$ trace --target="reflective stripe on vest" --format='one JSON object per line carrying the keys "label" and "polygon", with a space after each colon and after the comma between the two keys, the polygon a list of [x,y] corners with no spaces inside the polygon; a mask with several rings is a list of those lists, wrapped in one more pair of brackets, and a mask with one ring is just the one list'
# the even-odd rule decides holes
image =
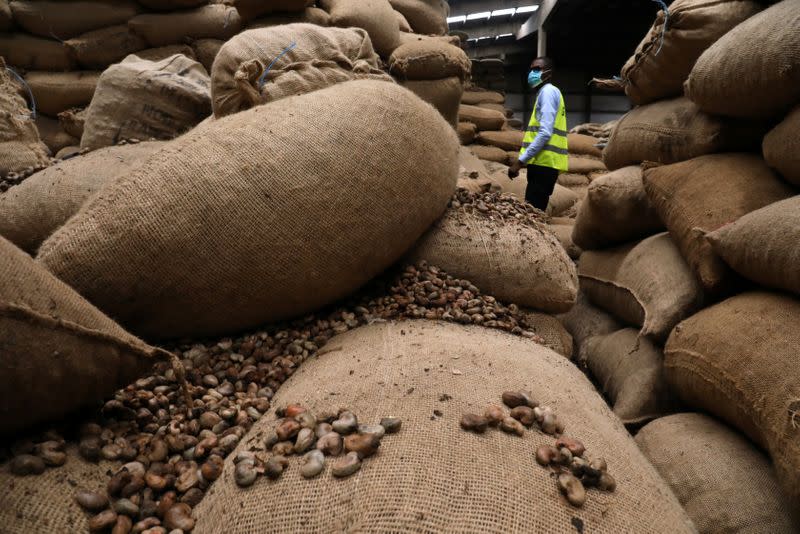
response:
{"label": "reflective stripe on vest", "polygon": [[[561,95],[559,106],[552,135],[548,142],[534,158],[526,163],[553,168],[563,171],[568,171],[568,149],[566,112],[563,95]],[[519,153],[519,157],[523,157],[526,150],[535,139],[540,128],[540,124],[536,116],[538,97],[529,124],[524,136],[522,147]]]}

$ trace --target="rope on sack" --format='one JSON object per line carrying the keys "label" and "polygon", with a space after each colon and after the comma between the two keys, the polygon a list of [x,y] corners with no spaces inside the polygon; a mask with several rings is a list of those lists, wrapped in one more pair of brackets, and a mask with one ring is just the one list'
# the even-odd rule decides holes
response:
{"label": "rope on sack", "polygon": [[660,39],[660,43],[658,49],[655,53],[655,56],[659,54],[663,46],[666,31],[669,25],[669,9],[664,0],[650,0],[657,3],[661,6],[661,8],[665,14],[665,21],[661,33]]}
{"label": "rope on sack", "polygon": [[25,119],[30,118],[34,120],[36,119],[36,103],[32,91],[29,86],[21,76],[13,69],[9,67],[5,67],[8,72],[9,72],[21,83],[28,93],[30,99],[31,113],[29,117],[21,115],[18,117]]}
{"label": "rope on sack", "polygon": [[259,90],[263,89],[266,80],[265,79],[268,73],[275,63],[283,56],[296,46],[297,44],[296,42],[292,42],[290,45],[283,49],[283,50],[279,55],[275,57],[272,61],[267,67],[259,78],[258,83]]}

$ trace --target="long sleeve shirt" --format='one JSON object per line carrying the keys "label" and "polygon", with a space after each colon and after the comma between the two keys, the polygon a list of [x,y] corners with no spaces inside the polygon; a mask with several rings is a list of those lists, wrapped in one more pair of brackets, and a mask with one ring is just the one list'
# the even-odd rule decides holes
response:
{"label": "long sleeve shirt", "polygon": [[537,96],[535,108],[536,117],[539,122],[540,126],[536,136],[532,143],[528,146],[523,155],[518,160],[524,165],[529,163],[548,143],[553,134],[557,115],[560,105],[561,95],[558,89],[548,82],[542,87]]}

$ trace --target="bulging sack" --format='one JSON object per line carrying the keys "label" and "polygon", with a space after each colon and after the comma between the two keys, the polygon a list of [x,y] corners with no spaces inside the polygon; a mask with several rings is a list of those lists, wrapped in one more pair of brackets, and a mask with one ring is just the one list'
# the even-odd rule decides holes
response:
{"label": "bulging sack", "polygon": [[101,29],[86,33],[69,40],[64,43],[72,49],[79,65],[85,68],[103,70],[112,64],[120,61],[130,54],[147,48],[146,41],[132,32],[126,23]]}
{"label": "bulging sack", "polygon": [[581,256],[582,252],[581,248],[574,243],[572,239],[572,235],[574,223],[574,219],[567,219],[571,223],[557,224],[551,220],[549,227],[555,235],[571,259],[576,260]]}
{"label": "bulging sack", "polygon": [[[444,210],[454,190],[458,173],[458,142],[455,132],[430,106],[396,84],[376,81],[354,81],[330,87],[317,93],[290,98],[212,121],[182,136],[149,158],[147,162],[94,197],[81,211],[41,246],[38,260],[60,278],[136,332],[153,337],[205,336],[240,330],[267,322],[299,316],[346,296],[397,260]],[[340,158],[332,165],[329,154],[317,151],[318,146],[374,147],[357,158]]]}
{"label": "bulging sack", "polygon": [[451,77],[439,80],[406,80],[400,84],[410,90],[420,98],[434,106],[448,123],[455,127],[458,125],[458,115],[460,98],[463,90],[463,84],[460,78],[456,77]]}
{"label": "bulging sack", "polygon": [[482,160],[491,161],[503,164],[508,164],[508,154],[503,150],[497,147],[477,145],[473,145],[468,148],[475,156]]}
{"label": "bulging sack", "polygon": [[237,10],[233,7],[220,4],[213,4],[200,7],[195,9],[170,13],[155,13],[138,15],[130,20],[128,24],[132,31],[146,40],[151,47],[158,47],[183,43],[186,38],[195,39],[210,38],[226,40],[237,34],[242,29],[242,21]]}
{"label": "bulging sack", "polygon": [[362,28],[368,33],[374,49],[383,57],[388,57],[400,44],[400,32],[395,13],[388,0],[320,0],[320,6],[331,14],[331,25],[345,28],[354,27]]}
{"label": "bulging sack", "polygon": [[472,105],[461,104],[459,108],[459,120],[465,122],[470,122],[476,125],[478,131],[482,131],[501,130],[506,120],[502,113]]}
{"label": "bulging sack", "polygon": [[[245,31],[224,44],[217,55],[211,74],[212,103],[215,116],[220,117],[265,103],[318,90],[341,82],[358,79],[392,80],[379,67],[379,60],[365,31],[358,28],[325,28],[310,24],[299,23]],[[287,49],[288,43],[297,43],[294,47]],[[271,63],[271,68],[264,72]]]}
{"label": "bulging sack", "polygon": [[76,63],[73,50],[61,42],[51,39],[38,38],[22,33],[2,33],[0,37],[0,56],[4,57],[8,65],[18,69],[52,71],[68,71],[75,69]]}
{"label": "bulging sack", "polygon": [[670,385],[690,407],[719,417],[744,433],[769,453],[777,472],[778,481],[795,509],[800,505],[800,441],[798,437],[797,415],[800,408],[800,368],[797,364],[797,348],[800,344],[800,301],[787,296],[764,292],[752,292],[738,295],[702,311],[679,325],[672,333],[665,347],[665,372]]}
{"label": "bulging sack", "polygon": [[442,35],[446,34],[448,29],[447,18],[449,11],[449,3],[445,0],[390,0],[390,5],[404,16],[415,33],[427,35]]}
{"label": "bulging sack", "polygon": [[6,68],[5,62],[0,56],[0,177],[4,177],[7,173],[20,171],[30,167],[46,166],[48,162],[48,149],[40,140],[37,128],[25,101],[19,94],[20,84]]}
{"label": "bulging sack", "polygon": [[283,14],[301,12],[308,7],[314,4],[314,0],[234,0],[234,5],[243,21],[248,21],[260,16],[277,12]]}
{"label": "bulging sack", "polygon": [[588,174],[594,172],[608,170],[602,159],[581,155],[576,155],[570,154],[568,160],[568,173]]}
{"label": "bulging sack", "polygon": [[795,185],[800,186],[800,136],[798,132],[800,128],[800,104],[794,110],[789,113],[785,119],[766,135],[763,141],[763,156],[768,165],[778,171],[784,179]]}
{"label": "bulging sack", "polygon": [[459,121],[457,124],[457,131],[460,141],[462,145],[468,145],[472,143],[475,139],[477,134],[477,129],[476,125],[470,122],[463,122]]}
{"label": "bulging sack", "polygon": [[[263,447],[263,434],[276,423],[274,408],[256,423],[226,462],[223,473],[196,510],[196,531],[240,534],[262,532],[342,532],[356,525],[359,531],[381,534],[392,532],[467,532],[506,533],[520,530],[575,534],[575,516],[601,534],[632,532],[645,534],[694,532],[677,501],[582,373],[561,355],[525,339],[487,329],[424,321],[368,325],[331,340],[325,351],[335,351],[305,363],[277,392],[272,405],[281,406],[300,401],[315,413],[347,406],[363,422],[373,423],[390,414],[403,420],[399,433],[385,437],[377,455],[365,461],[359,472],[345,479],[334,479],[328,469],[315,479],[303,479],[294,460],[277,482],[261,479],[244,491],[233,480],[233,458],[238,452]],[[607,496],[590,492],[586,504],[578,512],[561,498],[551,472],[532,463],[532,452],[541,444],[553,444],[553,438],[532,430],[521,438],[494,431],[481,435],[464,432],[458,425],[462,414],[483,410],[486,405],[499,402],[502,391],[528,389],[539,402],[551,406],[566,423],[566,433],[581,440],[592,454],[604,457],[617,480],[616,492]],[[450,397],[446,404],[437,400],[445,393]],[[431,417],[433,410],[442,410],[442,417]]]}
{"label": "bulging sack", "polygon": [[641,450],[666,481],[701,534],[724,532],[766,532],[778,534],[790,534],[800,531],[800,524],[792,516],[792,506],[781,492],[774,470],[765,456],[745,438],[712,418],[697,413],[682,413],[664,417],[650,423],[638,432],[635,439]]}
{"label": "bulging sack", "polygon": [[599,158],[602,157],[603,150],[595,146],[600,141],[597,138],[587,135],[575,133],[568,133],[568,149],[570,153],[580,155],[586,155]]}
{"label": "bulging sack", "polygon": [[16,24],[32,34],[44,37],[65,40],[93,30],[124,23],[137,14],[141,10],[133,0],[117,0],[113,2],[95,1],[74,1],[70,2],[31,0],[13,0],[10,4],[14,19]]}
{"label": "bulging sack", "polygon": [[507,130],[505,131],[483,131],[477,136],[480,143],[497,147],[507,151],[514,151],[518,152],[522,147],[523,142],[524,132],[518,131]]}
{"label": "bulging sack", "polygon": [[621,330],[623,326],[611,315],[596,307],[591,303],[583,290],[579,290],[575,306],[567,312],[557,316],[568,332],[572,335],[573,341],[574,360],[582,362],[586,360],[586,341],[595,336],[601,336]]}
{"label": "bulging sack", "polygon": [[505,99],[504,95],[498,92],[472,89],[465,91],[462,97],[462,104],[477,105],[483,103],[490,103],[502,105],[505,103]]}
{"label": "bulging sack", "polygon": [[196,60],[203,65],[207,72],[211,73],[214,60],[219,52],[224,43],[224,41],[217,39],[201,39],[194,42],[192,45]]}
{"label": "bulging sack", "polygon": [[88,105],[93,98],[100,76],[100,72],[83,71],[61,73],[47,72],[27,72],[25,80],[34,96],[37,106],[37,111],[56,118],[59,113],[75,107],[82,107]]}
{"label": "bulging sack", "polygon": [[453,76],[465,80],[469,77],[471,70],[471,63],[467,55],[461,48],[439,40],[430,39],[403,44],[392,53],[388,60],[389,70],[393,75],[402,79],[419,80],[430,80]]}
{"label": "bulging sack", "polygon": [[149,61],[132,54],[122,62],[114,65],[102,73],[93,99],[87,110],[81,147],[94,149],[115,144],[120,140],[135,138],[140,140],[157,139],[171,139],[191,128],[211,113],[208,75],[202,65],[182,55],[174,55],[160,61]]}
{"label": "bulging sack", "polygon": [[58,121],[44,115],[39,114],[36,118],[35,123],[41,140],[48,148],[51,155],[55,155],[61,149],[68,146],[73,146],[79,143],[79,140],[65,132]]}

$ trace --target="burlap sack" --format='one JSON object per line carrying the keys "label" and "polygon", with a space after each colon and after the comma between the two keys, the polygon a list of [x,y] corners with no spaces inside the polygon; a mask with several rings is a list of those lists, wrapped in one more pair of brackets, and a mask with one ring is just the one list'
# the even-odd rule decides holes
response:
{"label": "burlap sack", "polygon": [[784,179],[800,187],[800,138],[797,134],[800,129],[800,105],[790,112],[785,119],[767,134],[763,141],[763,152],[764,158],[768,165],[778,171]]}
{"label": "burlap sack", "polygon": [[797,0],[783,0],[747,20],[726,34],[700,56],[685,85],[685,94],[706,112],[735,117],[756,118],[778,117],[787,111],[800,100],[800,32],[795,31],[800,25],[800,5]]}
{"label": "burlap sack", "polygon": [[59,122],[44,115],[37,115],[35,122],[40,139],[47,147],[52,155],[56,154],[60,150],[65,147],[75,145],[79,143],[79,139],[68,134],[61,126]]}
{"label": "burlap sack", "polygon": [[256,19],[247,24],[246,29],[255,29],[287,24],[300,23],[308,23],[326,27],[330,26],[330,15],[322,9],[315,7],[308,7],[303,10],[298,12],[284,12],[271,14],[266,17]]}
{"label": "burlap sack", "polygon": [[147,142],[99,149],[84,155],[63,161],[34,174],[21,183],[0,195],[0,235],[28,253],[34,254],[41,243],[78,211],[92,195],[117,178],[128,173],[162,146],[164,142]]}
{"label": "burlap sack", "polygon": [[561,355],[571,359],[573,352],[573,344],[572,337],[557,318],[549,314],[521,308],[519,312],[526,330],[534,332],[543,339],[543,345]]}
{"label": "burlap sack", "polygon": [[460,177],[466,177],[476,179],[485,180],[489,178],[489,172],[485,164],[472,153],[469,148],[463,146],[459,148],[459,167]]}
{"label": "burlap sack", "polygon": [[445,35],[423,35],[412,33],[400,32],[400,46],[410,43],[423,41],[428,42],[438,42],[456,46],[460,46],[460,40],[457,36]]}
{"label": "burlap sack", "polygon": [[665,340],[674,326],[700,308],[704,301],[702,289],[668,233],[661,233],[638,242],[603,251],[587,251],[582,255],[578,272],[583,290],[594,304],[609,311],[625,323],[641,327],[641,336],[651,336],[660,341]]}
{"label": "burlap sack", "polygon": [[86,109],[75,108],[59,113],[58,117],[59,122],[63,130],[78,140],[77,144],[78,144],[83,134],[86,114]]}
{"label": "burlap sack", "polygon": [[0,31],[7,32],[13,27],[13,15],[10,8],[9,4],[9,0],[0,0]]}
{"label": "burlap sack", "polygon": [[[220,117],[282,98],[318,90],[341,82],[361,78],[391,80],[379,67],[379,60],[365,31],[358,28],[345,29],[320,27],[309,24],[292,24],[261,29],[245,31],[224,44],[219,52],[212,71],[212,103],[215,116]],[[287,50],[287,44],[295,42],[296,46]],[[271,64],[270,70],[265,74],[265,69]]]}
{"label": "burlap sack", "polygon": [[73,50],[79,65],[84,68],[103,70],[112,64],[120,61],[130,54],[147,48],[147,44],[144,39],[133,33],[127,24],[123,24],[89,32],[69,40],[64,43]]}
{"label": "burlap sack", "polygon": [[217,39],[201,39],[194,42],[192,45],[197,61],[203,65],[207,72],[211,73],[213,63],[216,56],[223,45],[224,41]]}
{"label": "burlap sack", "polygon": [[622,168],[597,178],[589,185],[586,200],[580,205],[573,235],[573,239],[577,245],[587,250],[600,249],[640,239],[661,231],[665,228],[646,195],[642,181],[642,170],[638,165]]}
{"label": "burlap sack", "polygon": [[80,147],[94,149],[115,144],[122,139],[135,138],[141,140],[154,139],[170,139],[189,129],[211,113],[209,85],[210,80],[202,65],[182,55],[175,55],[157,62],[144,60],[135,55],[130,55],[122,62],[104,71],[99,80],[95,96],[88,108]]}
{"label": "burlap sack", "polygon": [[598,139],[594,137],[586,135],[574,133],[570,133],[568,136],[568,145],[570,154],[585,155],[600,158],[603,152],[601,148],[594,146],[598,143]]}
{"label": "burlap sack", "polygon": [[467,90],[462,97],[462,104],[476,105],[484,103],[492,103],[501,105],[505,103],[505,98],[503,94],[494,91],[478,90]]}
{"label": "burlap sack", "polygon": [[570,219],[573,224],[555,224],[551,222],[549,226],[571,259],[576,260],[581,256],[582,250],[573,242],[572,237],[573,228],[574,224],[574,220]]}
{"label": "burlap sack", "polygon": [[415,33],[431,35],[443,35],[447,33],[448,25],[446,20],[449,13],[449,5],[446,0],[390,0],[391,6],[405,17],[412,29]]}
{"label": "burlap sack", "polygon": [[572,187],[589,186],[590,182],[588,176],[583,174],[566,173],[562,173],[558,175],[557,183],[563,186],[568,188]]}
{"label": "burlap sack", "polygon": [[42,422],[55,419],[81,407],[100,401],[120,387],[130,383],[155,363],[154,357],[164,352],[148,346],[128,333],[66,285],[37,264],[26,254],[4,239],[0,237],[0,370],[0,434],[7,435]]}
{"label": "burlap sack", "polygon": [[508,163],[508,156],[506,152],[499,148],[491,146],[471,145],[469,148],[472,153],[480,159],[504,164]]}
{"label": "burlap sack", "polygon": [[453,127],[457,127],[460,97],[463,91],[463,84],[460,78],[456,77],[450,77],[439,80],[408,80],[401,82],[403,86],[415,93],[418,97],[434,106],[439,112]]}
{"label": "burlap sack", "polygon": [[573,342],[573,359],[577,361],[586,361],[586,341],[595,336],[603,336],[620,330],[624,327],[611,315],[591,304],[582,288],[578,293],[577,301],[574,307],[566,313],[556,316],[572,336]]}
{"label": "burlap sack", "polygon": [[714,253],[705,235],[750,212],[797,194],[794,190],[778,178],[766,165],[760,157],[750,154],[720,154],[700,157],[689,161],[650,169],[644,172],[644,186],[650,202],[669,231],[684,257],[701,282],[705,291],[714,296],[723,294],[735,288],[736,282],[732,272]]}
{"label": "burlap sack", "polygon": [[787,296],[763,292],[741,294],[700,312],[682,323],[673,331],[665,348],[665,372],[670,385],[691,408],[707,412],[726,421],[746,434],[757,444],[767,449],[774,463],[780,485],[789,497],[795,511],[800,503],[800,444],[797,418],[800,407],[800,379],[797,362],[797,348],[800,343],[800,301]]}
{"label": "burlap sack", "polygon": [[792,516],[792,507],[781,491],[773,468],[766,457],[745,438],[712,418],[697,413],[684,413],[664,417],[652,422],[639,431],[635,439],[641,450],[669,485],[701,534],[712,534],[721,532],[790,534],[800,531],[800,524]]}
{"label": "burlap sack", "polygon": [[37,111],[56,118],[59,113],[74,107],[82,107],[88,105],[93,98],[100,76],[100,72],[88,71],[64,72],[63,73],[45,72],[27,72],[25,79],[36,101]]}
{"label": "burlap sack", "polygon": [[[518,129],[522,129],[523,127],[523,123],[521,120],[514,118],[508,118],[507,120],[507,125],[509,128]],[[508,117],[508,113],[507,116]]]}
{"label": "burlap sack", "polygon": [[138,0],[139,3],[148,8],[154,10],[158,10],[169,11],[181,9],[186,9],[209,3],[207,0]]}
{"label": "burlap sack", "polygon": [[505,122],[505,118],[503,114],[496,111],[478,107],[479,106],[461,104],[459,108],[459,121],[466,122],[470,122],[476,125],[479,131],[501,130]]}
{"label": "burlap sack", "polygon": [[314,0],[234,0],[233,4],[237,9],[242,20],[249,21],[258,17],[276,12],[283,13],[289,13],[300,12],[314,4]]}
{"label": "burlap sack", "polygon": [[476,105],[479,107],[482,107],[486,109],[491,109],[502,113],[506,116],[506,107],[502,104],[487,102],[483,102]]}
{"label": "burlap sack", "polygon": [[674,411],[675,402],[664,377],[662,349],[646,338],[641,338],[635,329],[628,328],[603,336],[592,337],[586,340],[582,363],[586,364],[600,388],[610,401],[614,412],[624,424],[634,426],[640,425]]}
{"label": "burlap sack", "polygon": [[605,171],[607,170],[606,166],[602,160],[598,158],[594,158],[587,156],[579,156],[570,154],[568,160],[568,172],[582,174],[587,174],[598,171]]}
{"label": "burlap sack", "polygon": [[394,11],[395,18],[397,19],[398,27],[400,32],[409,33],[413,31],[410,25],[405,17],[399,11]]}
{"label": "burlap sack", "polygon": [[723,227],[707,235],[714,251],[739,274],[764,286],[781,289],[800,294],[800,213],[800,195],[774,203],[744,215],[732,224]]}
{"label": "burlap sack", "polygon": [[[347,479],[333,479],[329,470],[313,480],[302,479],[295,459],[277,483],[261,479],[245,492],[234,484],[232,457],[196,512],[196,532],[258,533],[265,532],[433,532],[502,533],[522,531],[575,534],[575,524],[590,525],[593,533],[681,533],[694,531],[677,501],[585,377],[566,359],[530,341],[487,329],[421,321],[365,326],[331,340],[328,350],[336,351],[304,364],[277,393],[272,404],[283,407],[290,402],[301,402],[317,413],[344,405],[362,421],[372,423],[389,414],[402,418],[402,428],[397,435],[385,437],[376,457],[366,460],[360,471]],[[533,463],[532,452],[541,444],[553,444],[553,438],[532,430],[521,439],[495,430],[482,436],[464,432],[458,425],[463,413],[482,411],[487,404],[499,402],[501,392],[511,389],[529,389],[537,400],[552,407],[566,423],[567,433],[580,439],[591,453],[605,458],[618,483],[613,495],[590,491],[585,506],[573,509],[560,496],[551,472]],[[263,446],[263,433],[275,424],[274,410],[260,419],[242,441],[236,451]],[[453,398],[439,402],[444,393]]]}
{"label": "burlap sack", "polygon": [[476,125],[470,122],[462,122],[460,120],[457,124],[457,131],[460,141],[462,145],[468,145],[472,143],[475,139],[477,135],[477,129]]}
{"label": "burlap sack", "polygon": [[320,0],[320,6],[331,15],[331,25],[345,28],[356,27],[364,29],[368,34],[375,50],[383,57],[388,57],[394,50],[400,46],[400,32],[394,12],[388,0]]}
{"label": "burlap sack", "polygon": [[60,41],[35,37],[22,33],[8,33],[0,35],[0,56],[4,57],[9,66],[16,68],[30,70],[61,71],[72,70],[77,65],[72,50]]}
{"label": "burlap sack", "polygon": [[136,15],[141,10],[133,0],[117,0],[113,2],[91,1],[70,1],[14,0],[10,4],[14,19],[16,24],[32,34],[44,37],[65,40],[93,30],[124,23]]}
{"label": "burlap sack", "polygon": [[[550,197],[546,211],[547,214],[554,217],[561,216],[577,205],[579,198],[577,194],[571,190],[558,184],[556,184]],[[524,199],[524,192],[522,196]]]}
{"label": "burlap sack", "polygon": [[183,43],[186,38],[195,39],[210,38],[226,40],[237,34],[242,29],[242,21],[236,9],[232,7],[220,4],[205,6],[190,10],[163,14],[143,14],[132,18],[128,23],[131,30],[146,40],[153,47],[157,47]]}
{"label": "burlap sack", "polygon": [[[146,163],[97,195],[41,246],[38,261],[133,330],[148,336],[174,337],[232,332],[312,311],[348,295],[398,259],[444,210],[455,188],[458,171],[458,142],[455,132],[430,106],[396,84],[374,81],[354,81],[262,106],[213,121],[182,136],[149,158]],[[374,148],[355,157],[330,158],[330,151],[317,151],[320,146],[341,147],[341,152],[368,145]]]}
{"label": "burlap sack", "polygon": [[196,58],[193,49],[188,45],[182,44],[184,45],[170,45],[161,47],[149,48],[138,52],[134,55],[143,60],[158,62],[177,54],[183,55],[190,59],[195,60]]}
{"label": "burlap sack", "polygon": [[692,102],[683,96],[635,108],[622,117],[613,132],[603,153],[603,160],[608,168],[612,170],[647,161],[668,164],[683,161],[706,154],[733,151],[755,151],[760,145],[766,129],[764,124],[716,117],[703,112]]}
{"label": "burlap sack", "polygon": [[464,80],[469,77],[471,70],[471,64],[469,58],[461,48],[444,42],[440,40],[426,40],[407,43],[400,46],[392,53],[388,60],[389,70],[394,76],[404,79],[419,80],[429,80],[440,79],[445,77],[456,76]]}
{"label": "burlap sack", "polygon": [[455,276],[469,280],[487,294],[491,294],[502,301],[552,313],[566,312],[575,304],[578,281],[575,267],[556,237],[543,224],[531,225],[520,223],[515,218],[504,221],[493,219],[480,212],[469,212],[462,208],[450,208],[417,243],[409,255],[412,261],[425,260]]}
{"label": "burlap sack", "polygon": [[696,61],[707,48],[733,28],[762,9],[758,2],[742,0],[677,0],[669,6],[669,23],[665,29],[665,11],[660,10],[653,25],[621,71],[626,93],[634,104],[641,105],[665,98],[682,95],[683,85]]}
{"label": "burlap sack", "polygon": [[48,162],[48,148],[40,141],[37,128],[25,101],[19,94],[20,84],[7,69],[2,57],[0,57],[0,177],[4,176],[10,172],[16,172],[31,167],[45,166]]}
{"label": "burlap sack", "polygon": [[516,156],[522,147],[524,132],[507,130],[509,131],[482,131],[477,137],[478,142],[487,145],[495,146],[504,150],[514,152]]}

